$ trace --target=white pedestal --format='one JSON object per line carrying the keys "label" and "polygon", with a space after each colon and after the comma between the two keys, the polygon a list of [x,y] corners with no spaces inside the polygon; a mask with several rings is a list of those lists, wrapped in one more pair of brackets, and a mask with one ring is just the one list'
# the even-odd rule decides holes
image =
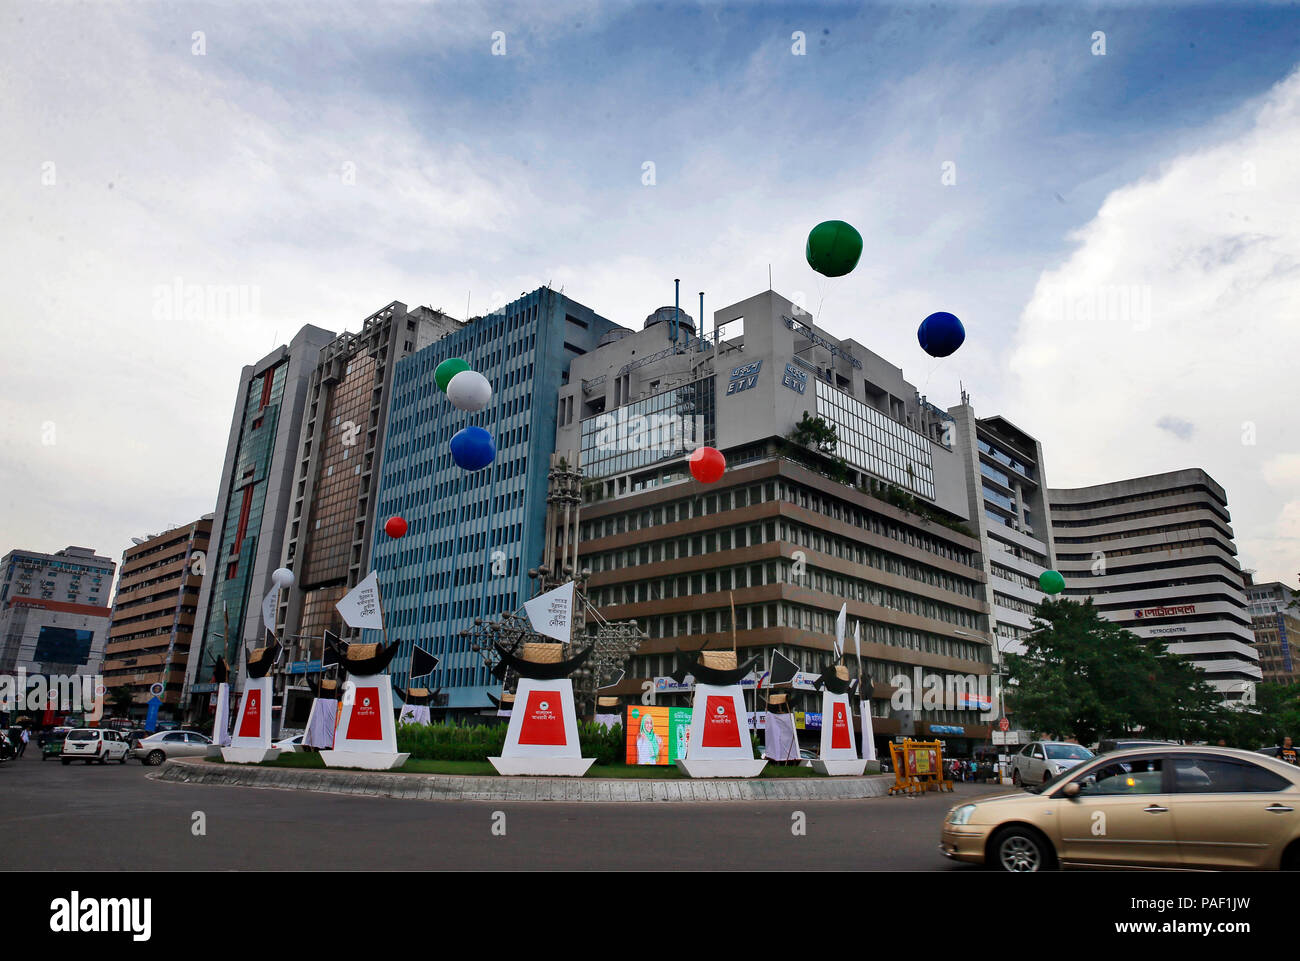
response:
{"label": "white pedestal", "polygon": [[502,756],[488,758],[501,775],[553,776],[583,776],[595,760],[582,758],[578,736],[571,679],[539,680],[521,678],[517,687],[514,708],[511,712]]}
{"label": "white pedestal", "polygon": [[818,759],[811,762],[812,768],[820,774],[832,776],[860,776],[864,774],[866,763],[866,759],[848,760],[824,760]]}
{"label": "white pedestal", "polygon": [[768,762],[754,758],[742,689],[739,685],[720,686],[697,684],[694,691],[691,730],[686,757],[678,760],[678,767],[689,777],[756,777]]}
{"label": "white pedestal", "polygon": [[768,762],[764,759],[735,759],[707,760],[682,758],[676,762],[680,770],[690,778],[753,778],[760,774]]}
{"label": "white pedestal", "polygon": [[220,749],[221,755],[227,763],[255,764],[276,759],[282,752],[276,748],[227,747]]}
{"label": "white pedestal", "polygon": [[[349,762],[347,766],[384,770],[390,769],[397,752],[391,684],[389,675],[351,676],[344,685],[343,697],[339,705],[339,719],[333,743],[334,751],[322,751],[321,754],[348,755],[371,754],[381,759],[370,763],[382,766],[376,767]],[[343,762],[336,760],[334,766],[340,766]]]}
{"label": "white pedestal", "polygon": [[841,776],[851,775],[859,776],[864,772],[866,761],[858,757],[852,713],[847,693],[836,694],[824,689],[822,707],[822,726],[820,746],[820,758],[812,762],[813,769],[824,775]]}
{"label": "white pedestal", "polygon": [[220,748],[223,759],[229,763],[260,763],[278,757],[280,751],[273,747],[271,735],[272,705],[272,678],[266,677],[245,680],[238,714],[229,746]]}
{"label": "white pedestal", "polygon": [[551,758],[489,757],[488,759],[502,776],[544,776],[583,777],[594,762],[595,758]]}
{"label": "white pedestal", "polygon": [[409,759],[409,753],[366,751],[324,750],[319,752],[326,767],[343,768],[358,768],[368,770],[392,770],[402,766]]}

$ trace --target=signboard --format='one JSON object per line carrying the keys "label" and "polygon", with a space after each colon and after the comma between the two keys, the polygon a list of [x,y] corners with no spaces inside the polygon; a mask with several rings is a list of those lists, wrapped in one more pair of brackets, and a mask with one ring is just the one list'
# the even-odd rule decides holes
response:
{"label": "signboard", "polygon": [[755,387],[758,381],[758,376],[763,361],[759,360],[752,363],[735,368],[731,371],[729,384],[726,393],[730,395]]}
{"label": "signboard", "polygon": [[636,705],[627,707],[627,722],[624,727],[627,740],[626,764],[672,765],[685,756],[689,742],[692,708]]}
{"label": "signboard", "polygon": [[998,727],[999,731],[1004,732],[1008,731],[1010,727],[1010,722],[1008,718],[1004,717],[998,721]]}
{"label": "signboard", "polygon": [[1142,619],[1154,617],[1164,617],[1188,614],[1196,614],[1196,604],[1185,604],[1187,605],[1160,606],[1143,609],[1135,609],[1133,613],[1135,619]]}
{"label": "signboard", "polygon": [[782,380],[782,385],[800,394],[804,394],[806,390],[808,378],[808,374],[792,364],[787,364],[785,370]]}
{"label": "signboard", "polygon": [[310,661],[301,661],[290,663],[286,668],[286,673],[294,675],[298,674],[317,673],[323,671],[323,663],[320,659]]}
{"label": "signboard", "polygon": [[1033,740],[1031,732],[1020,730],[1014,731],[993,731],[990,736],[991,742],[996,745],[1011,745],[1028,743]]}
{"label": "signboard", "polygon": [[960,735],[964,735],[965,731],[964,726],[930,724],[928,728],[929,732],[933,734]]}

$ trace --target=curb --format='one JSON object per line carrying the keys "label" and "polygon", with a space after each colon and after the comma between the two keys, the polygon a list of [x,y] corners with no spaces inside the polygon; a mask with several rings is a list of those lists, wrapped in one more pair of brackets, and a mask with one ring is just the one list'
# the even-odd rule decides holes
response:
{"label": "curb", "polygon": [[304,791],[428,801],[709,802],[867,799],[886,796],[894,780],[893,775],[873,775],[853,778],[660,780],[493,777],[380,773],[210,764],[200,759],[171,759],[157,772],[147,776],[152,780],[179,783]]}

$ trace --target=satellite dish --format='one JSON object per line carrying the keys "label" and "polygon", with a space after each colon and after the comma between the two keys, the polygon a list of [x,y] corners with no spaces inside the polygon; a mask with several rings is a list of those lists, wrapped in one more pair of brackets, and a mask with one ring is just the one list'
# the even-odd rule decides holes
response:
{"label": "satellite dish", "polygon": [[131,538],[133,544],[138,546],[146,541],[142,538],[136,537]]}

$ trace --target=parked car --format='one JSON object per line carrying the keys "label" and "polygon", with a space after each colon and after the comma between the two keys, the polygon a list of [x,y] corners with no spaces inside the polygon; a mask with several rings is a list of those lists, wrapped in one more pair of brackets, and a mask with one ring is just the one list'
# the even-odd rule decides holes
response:
{"label": "parked car", "polygon": [[1199,869],[1300,870],[1300,768],[1255,753],[1226,748],[1171,746],[1138,748],[1100,756],[1073,769],[1032,795],[1014,794],[963,804],[951,809],[943,825],[940,849],[946,857],[1015,872],[1039,871],[1065,865]]}
{"label": "parked car", "polygon": [[61,762],[66,766],[73,760],[83,760],[88,764],[94,762],[103,764],[113,759],[124,765],[128,756],[129,745],[117,731],[105,729],[81,728],[70,731],[65,739],[60,757]]}
{"label": "parked car", "polygon": [[1039,785],[1047,783],[1065,771],[1094,757],[1093,753],[1081,745],[1069,742],[1035,741],[1027,745],[1014,758],[1012,764],[1012,781],[1018,785]]}
{"label": "parked car", "polygon": [[173,757],[202,756],[207,754],[208,747],[212,742],[207,736],[193,731],[164,731],[149,736],[138,741],[131,751],[131,756],[142,761],[147,766],[156,766]]}
{"label": "parked car", "polygon": [[304,734],[299,733],[273,743],[273,747],[278,749],[283,752],[304,752],[303,742]]}

